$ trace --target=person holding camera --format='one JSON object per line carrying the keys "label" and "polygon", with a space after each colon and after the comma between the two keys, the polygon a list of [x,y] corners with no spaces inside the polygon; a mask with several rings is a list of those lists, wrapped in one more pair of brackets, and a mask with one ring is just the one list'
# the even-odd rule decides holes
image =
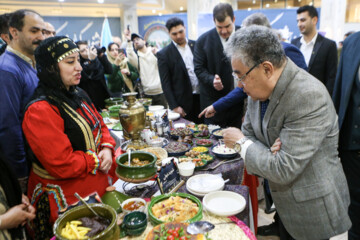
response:
{"label": "person holding camera", "polygon": [[120,48],[118,44],[114,42],[110,42],[108,46],[107,51],[107,57],[109,61],[112,65],[112,74],[107,74],[105,75],[108,81],[108,88],[112,97],[121,97],[122,93],[130,92],[134,92],[134,87],[137,80],[139,76],[137,69],[129,63],[124,50]]}
{"label": "person holding camera", "polygon": [[112,74],[112,66],[104,53],[106,51],[105,47],[101,48],[94,46],[89,47],[87,41],[79,41],[75,42],[80,50],[80,62],[83,69],[81,73],[81,80],[79,86],[81,88],[87,93],[97,109],[98,110],[105,108],[105,104],[104,100],[110,97],[109,91],[107,87],[104,74]]}

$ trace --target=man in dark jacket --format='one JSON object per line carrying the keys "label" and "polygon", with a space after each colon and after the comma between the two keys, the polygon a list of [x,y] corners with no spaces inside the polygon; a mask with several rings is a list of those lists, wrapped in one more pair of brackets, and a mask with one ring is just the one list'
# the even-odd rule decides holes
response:
{"label": "man in dark jacket", "polygon": [[85,90],[98,110],[105,108],[105,104],[104,100],[110,97],[110,95],[106,85],[105,78],[104,74],[112,74],[112,66],[103,51],[93,46],[90,49],[86,41],[78,41],[77,44],[80,50],[80,57],[81,65],[83,69],[81,75],[81,79],[79,87]]}
{"label": "man in dark jacket", "polygon": [[200,119],[197,117],[200,111],[200,107],[199,86],[197,78],[194,71],[193,54],[195,43],[195,41],[186,39],[186,29],[182,20],[175,17],[170,19],[166,22],[166,26],[169,32],[172,42],[166,47],[157,53],[158,61],[158,65],[162,87],[170,108],[173,111],[179,113],[183,117],[191,121],[198,123],[200,123]]}
{"label": "man in dark jacket", "polygon": [[352,226],[348,233],[348,239],[351,240],[360,239],[360,153],[360,79],[360,32],[357,32],[348,37],[344,42],[339,65],[339,70],[336,78],[333,96],[334,104],[338,114],[339,127],[340,131],[339,144],[339,154],[347,180],[349,187],[351,203],[348,210],[349,216],[352,222]]}
{"label": "man in dark jacket", "polygon": [[[234,89],[235,84],[232,74],[232,70],[230,61],[224,54],[224,45],[228,38],[235,32],[236,28],[234,23],[235,19],[231,5],[226,3],[220,3],[213,8],[213,16],[215,27],[207,32],[200,36],[195,47],[194,62],[195,68],[195,72],[199,80],[200,90],[200,99],[201,109],[205,108]],[[215,115],[214,117],[205,119],[205,123],[210,124],[217,124],[223,127],[230,126],[241,127],[242,111],[242,104],[232,108],[224,114]]]}
{"label": "man in dark jacket", "polygon": [[333,41],[324,37],[316,31],[316,26],[318,19],[318,14],[316,9],[312,6],[301,6],[297,11],[297,17],[298,27],[303,37],[295,38],[291,43],[298,47],[303,54],[308,67],[308,72],[319,80],[325,84],[331,96],[333,90],[337,67],[337,50],[336,43]]}

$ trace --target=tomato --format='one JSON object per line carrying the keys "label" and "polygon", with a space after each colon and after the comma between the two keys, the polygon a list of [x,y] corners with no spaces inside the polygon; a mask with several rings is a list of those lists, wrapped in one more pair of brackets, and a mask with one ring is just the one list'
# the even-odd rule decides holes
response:
{"label": "tomato", "polygon": [[178,232],[174,230],[172,234],[174,237],[179,237],[179,233]]}
{"label": "tomato", "polygon": [[173,234],[173,229],[170,229],[166,232],[171,235]]}
{"label": "tomato", "polygon": [[174,236],[170,235],[169,235],[166,240],[174,240],[175,239]]}
{"label": "tomato", "polygon": [[180,240],[187,240],[186,236],[183,236],[178,239]]}
{"label": "tomato", "polygon": [[177,232],[179,232],[181,228],[180,227],[176,227],[175,230]]}

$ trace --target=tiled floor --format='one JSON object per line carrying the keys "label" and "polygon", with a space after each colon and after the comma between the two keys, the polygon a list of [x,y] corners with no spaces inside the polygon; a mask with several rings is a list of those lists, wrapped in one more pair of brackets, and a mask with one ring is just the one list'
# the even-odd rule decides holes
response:
{"label": "tiled floor", "polygon": [[[259,226],[269,225],[273,220],[274,214],[275,213],[267,214],[264,212],[265,206],[265,202],[263,199],[259,201],[258,223],[258,227]],[[258,240],[280,240],[280,238],[276,236],[256,236]],[[336,236],[330,239],[331,240],[346,240],[348,239],[347,235],[347,231],[346,233]]]}

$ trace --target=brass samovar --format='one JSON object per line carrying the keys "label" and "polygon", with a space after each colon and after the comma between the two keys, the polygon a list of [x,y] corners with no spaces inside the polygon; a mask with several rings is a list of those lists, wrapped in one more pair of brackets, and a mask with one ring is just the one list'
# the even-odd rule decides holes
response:
{"label": "brass samovar", "polygon": [[126,100],[120,107],[119,112],[119,116],[121,124],[123,128],[123,132],[125,140],[132,140],[128,144],[127,148],[141,149],[147,146],[142,140],[140,136],[141,132],[145,127],[146,113],[144,106],[136,100],[137,92],[129,92],[131,93],[126,93],[122,95]]}

